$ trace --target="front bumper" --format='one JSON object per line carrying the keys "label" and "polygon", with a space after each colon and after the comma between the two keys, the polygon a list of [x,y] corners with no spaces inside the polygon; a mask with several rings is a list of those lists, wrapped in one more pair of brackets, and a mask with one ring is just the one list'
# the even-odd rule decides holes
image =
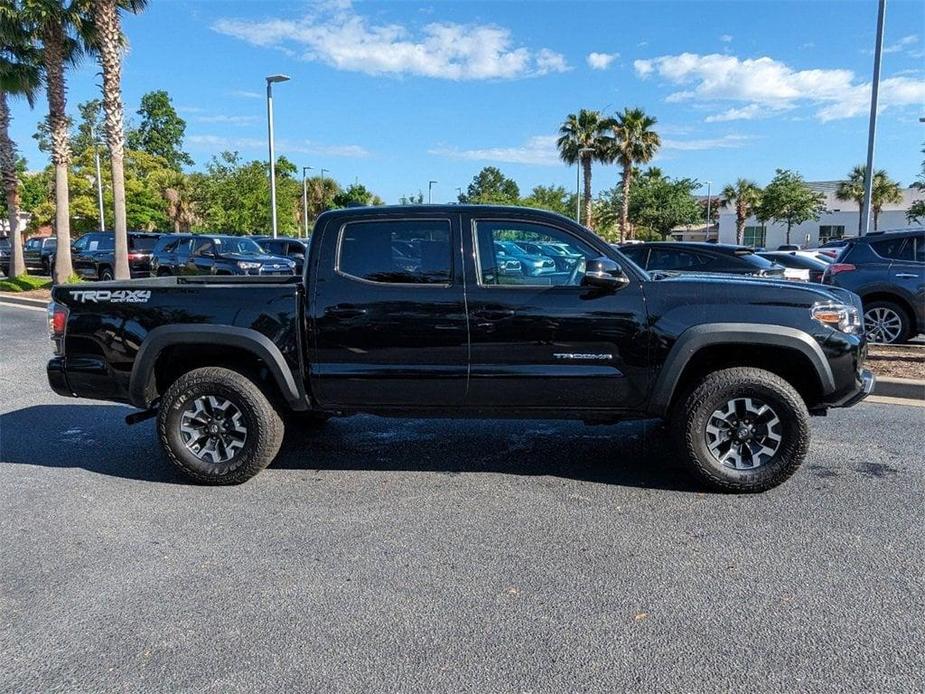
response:
{"label": "front bumper", "polygon": [[869,369],[863,369],[858,372],[857,387],[853,390],[845,395],[838,401],[829,405],[833,407],[850,407],[856,404],[865,398],[873,392],[876,382],[876,377]]}

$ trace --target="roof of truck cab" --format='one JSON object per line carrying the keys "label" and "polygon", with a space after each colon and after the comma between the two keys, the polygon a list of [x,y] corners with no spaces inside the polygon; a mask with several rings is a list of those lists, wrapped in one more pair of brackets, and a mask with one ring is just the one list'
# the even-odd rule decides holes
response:
{"label": "roof of truck cab", "polygon": [[506,214],[537,216],[546,216],[566,220],[575,223],[573,219],[553,211],[530,207],[510,205],[466,204],[445,203],[443,204],[426,204],[404,205],[399,204],[375,206],[341,208],[324,212],[319,218],[323,217],[354,216],[379,213],[393,215],[398,212],[411,215],[438,214],[456,214],[465,213],[482,215],[489,214]]}

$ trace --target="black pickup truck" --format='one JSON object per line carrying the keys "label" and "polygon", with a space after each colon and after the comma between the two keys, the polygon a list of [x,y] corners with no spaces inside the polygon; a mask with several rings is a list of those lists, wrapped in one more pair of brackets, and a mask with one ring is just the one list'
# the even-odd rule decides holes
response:
{"label": "black pickup truck", "polygon": [[[571,418],[599,424],[634,418],[663,418],[690,468],[712,487],[743,492],[767,490],[789,477],[800,466],[809,446],[809,415],[855,404],[873,389],[873,376],[862,367],[866,351],[858,297],[843,289],[777,280],[687,276],[654,279],[597,236],[563,216],[523,208],[451,205],[354,208],[324,213],[316,223],[302,277],[174,277],[55,287],[48,322],[56,354],[46,369],[51,386],[58,394],[128,403],[142,410],[127,417],[129,423],[156,415],[160,441],[169,459],[194,480],[215,484],[242,483],[273,461],[281,444],[285,423],[297,426],[361,412],[387,416],[497,418]],[[535,254],[547,244],[579,261],[552,265],[543,272],[511,262],[518,242]]]}

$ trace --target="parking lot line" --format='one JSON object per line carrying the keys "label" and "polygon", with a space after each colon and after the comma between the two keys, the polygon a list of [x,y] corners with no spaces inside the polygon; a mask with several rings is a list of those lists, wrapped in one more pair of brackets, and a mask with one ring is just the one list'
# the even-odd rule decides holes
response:
{"label": "parking lot line", "polygon": [[36,311],[46,313],[47,309],[42,307],[34,306],[29,306],[22,304],[9,302],[0,300],[0,306],[15,308],[19,309]]}

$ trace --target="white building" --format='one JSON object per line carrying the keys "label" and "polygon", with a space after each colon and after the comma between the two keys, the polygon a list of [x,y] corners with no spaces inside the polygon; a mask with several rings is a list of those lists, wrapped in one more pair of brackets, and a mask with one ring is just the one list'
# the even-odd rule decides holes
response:
{"label": "white building", "polygon": [[[831,239],[856,236],[858,232],[860,211],[856,202],[837,200],[835,193],[839,181],[807,182],[810,188],[824,195],[825,210],[818,219],[793,226],[791,230],[790,243],[808,247],[815,247]],[[762,224],[751,216],[746,223],[744,245],[774,249],[786,243],[786,225],[768,223]],[[925,190],[907,188],[902,190],[903,196],[901,203],[885,205],[881,211],[878,224],[878,229],[896,229],[922,225],[908,223],[905,214],[915,200],[925,199]],[[734,206],[720,207],[719,226],[719,242],[724,243],[736,243],[736,218]]]}

